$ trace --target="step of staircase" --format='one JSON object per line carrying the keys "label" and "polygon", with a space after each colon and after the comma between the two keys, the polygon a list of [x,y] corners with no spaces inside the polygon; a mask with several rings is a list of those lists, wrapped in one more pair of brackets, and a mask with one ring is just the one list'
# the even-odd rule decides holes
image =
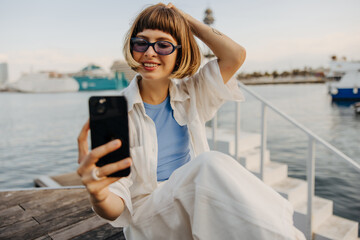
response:
{"label": "step of staircase", "polygon": [[272,188],[279,193],[285,198],[294,206],[299,204],[307,200],[307,182],[304,180],[293,178],[288,177],[283,180],[271,185]]}
{"label": "step of staircase", "polygon": [[[317,229],[325,220],[331,216],[332,216],[333,210],[333,201],[315,196],[313,198],[313,206],[312,223],[313,229]],[[307,226],[307,215],[306,217],[307,209],[307,201],[303,201],[293,206],[295,207],[294,208],[294,224],[298,229],[304,233],[306,232]]]}
{"label": "step of staircase", "polygon": [[358,222],[353,221],[346,219],[333,215],[328,218],[316,229],[315,229],[313,237],[314,240],[330,240],[334,239],[343,240],[353,240],[358,239]]}
{"label": "step of staircase", "polygon": [[[249,169],[259,168],[261,159],[261,155],[259,147],[255,149],[253,149],[243,152],[241,152],[239,153],[238,162],[246,168]],[[270,162],[270,151],[268,150],[265,151],[264,162],[265,164],[269,162]]]}
{"label": "step of staircase", "polygon": [[[268,185],[271,185],[281,181],[287,178],[288,165],[284,164],[270,161],[265,164],[264,165],[264,171],[263,182]],[[248,168],[248,170],[252,172],[255,175],[260,178],[260,168],[261,167],[257,166],[253,168]]]}
{"label": "step of staircase", "polygon": [[[210,149],[216,150],[232,156],[236,155],[235,154],[235,132],[230,130],[224,129],[217,129],[216,134],[216,145],[214,148],[214,143],[212,139],[212,129],[207,126],[206,132]],[[252,149],[259,147],[261,138],[260,134],[247,132],[240,132],[239,136],[238,149],[239,152],[245,152]]]}

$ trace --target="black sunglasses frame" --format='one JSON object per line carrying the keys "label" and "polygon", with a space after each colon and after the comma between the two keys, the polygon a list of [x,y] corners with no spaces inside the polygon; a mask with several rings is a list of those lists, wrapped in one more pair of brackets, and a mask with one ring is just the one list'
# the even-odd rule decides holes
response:
{"label": "black sunglasses frame", "polygon": [[[168,41],[158,41],[151,43],[144,39],[143,38],[133,37],[131,40],[130,44],[131,48],[132,51],[141,52],[146,52],[150,46],[153,47],[154,50],[157,54],[162,55],[168,55],[172,54],[175,50],[181,48],[181,45],[179,45],[175,46],[175,45]],[[155,44],[159,43],[160,42],[165,42],[170,44],[173,48],[171,52],[166,54],[162,54],[158,52],[155,48]],[[133,41],[134,41],[138,39],[142,39],[141,40],[147,43],[147,48],[143,51],[137,51],[133,49]]]}

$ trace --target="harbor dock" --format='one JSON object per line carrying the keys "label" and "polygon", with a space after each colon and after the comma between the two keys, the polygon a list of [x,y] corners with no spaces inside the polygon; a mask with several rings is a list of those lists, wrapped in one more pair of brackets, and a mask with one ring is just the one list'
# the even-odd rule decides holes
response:
{"label": "harbor dock", "polygon": [[41,240],[56,239],[110,239],[125,239],[121,228],[115,228],[97,216],[91,208],[86,189],[82,187],[64,187],[62,188],[34,188],[27,190],[5,191],[0,192],[0,239],[34,239]]}

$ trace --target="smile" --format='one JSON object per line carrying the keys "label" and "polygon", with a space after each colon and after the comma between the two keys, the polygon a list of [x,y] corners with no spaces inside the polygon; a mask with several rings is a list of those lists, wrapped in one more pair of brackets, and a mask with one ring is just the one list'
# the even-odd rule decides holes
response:
{"label": "smile", "polygon": [[144,63],[143,65],[146,67],[150,67],[150,68],[158,66],[158,64],[150,63]]}

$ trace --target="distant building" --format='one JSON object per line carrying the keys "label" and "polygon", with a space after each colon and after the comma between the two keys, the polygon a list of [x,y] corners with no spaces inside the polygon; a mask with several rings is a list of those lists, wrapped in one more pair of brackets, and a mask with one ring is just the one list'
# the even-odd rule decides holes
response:
{"label": "distant building", "polygon": [[0,63],[0,85],[1,85],[8,81],[8,68],[7,63]]}
{"label": "distant building", "polygon": [[120,75],[123,73],[124,73],[125,77],[128,81],[131,81],[137,73],[138,72],[133,71],[128,65],[125,61],[114,61],[114,62],[110,69],[111,69],[112,72],[117,73]]}

